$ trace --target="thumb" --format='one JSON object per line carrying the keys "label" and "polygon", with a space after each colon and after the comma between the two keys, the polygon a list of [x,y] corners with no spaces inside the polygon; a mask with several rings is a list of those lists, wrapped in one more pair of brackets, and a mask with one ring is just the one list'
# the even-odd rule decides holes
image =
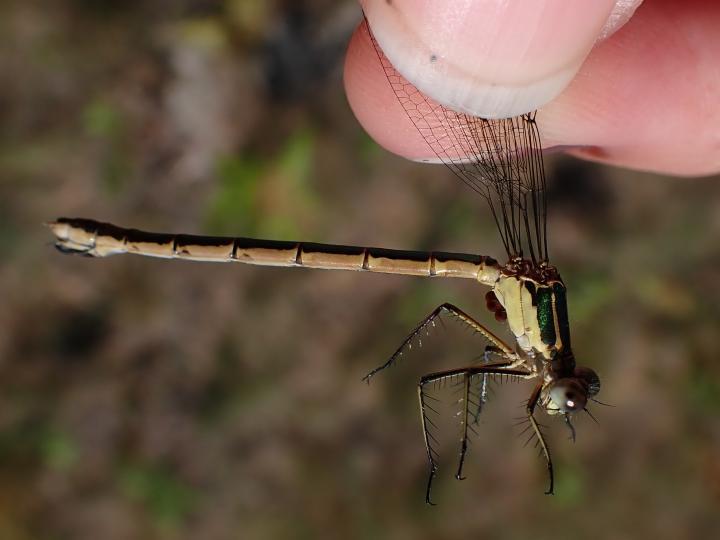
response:
{"label": "thumb", "polygon": [[625,23],[641,0],[595,0],[588,2],[556,0],[360,0],[375,37],[383,51],[396,69],[426,95],[455,110],[487,118],[508,117],[534,110],[556,97],[573,78],[598,38],[607,36]]}

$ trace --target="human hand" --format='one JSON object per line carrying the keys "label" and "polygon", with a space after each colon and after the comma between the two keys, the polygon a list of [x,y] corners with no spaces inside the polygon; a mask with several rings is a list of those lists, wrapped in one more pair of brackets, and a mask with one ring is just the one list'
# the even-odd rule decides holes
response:
{"label": "human hand", "polygon": [[[720,3],[714,0],[648,0],[633,14],[641,0],[593,0],[589,2],[568,2],[564,0],[452,0],[360,0],[375,36],[394,65],[425,93],[443,104],[483,117],[510,116],[540,108],[537,118],[545,147],[564,147],[572,155],[609,164],[681,175],[706,175],[720,171]],[[345,84],[349,102],[359,121],[378,143],[399,155],[417,160],[436,157],[406,116],[390,86],[363,23],[351,38],[345,65]]]}

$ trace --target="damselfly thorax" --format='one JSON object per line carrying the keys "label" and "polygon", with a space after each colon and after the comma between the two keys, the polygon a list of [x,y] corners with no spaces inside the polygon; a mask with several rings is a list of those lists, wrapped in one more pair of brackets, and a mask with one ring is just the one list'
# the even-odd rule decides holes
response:
{"label": "damselfly thorax", "polygon": [[[450,379],[459,385],[460,455],[455,477],[461,479],[471,423],[477,423],[488,397],[487,384],[494,379],[537,379],[525,406],[525,430],[546,460],[549,479],[548,493],[553,493],[553,467],[550,452],[536,417],[539,408],[551,415],[560,415],[575,436],[570,418],[600,391],[599,377],[589,368],[577,367],[571,347],[566,288],[556,268],[549,262],[546,228],[545,178],[539,134],[533,113],[510,119],[488,120],[453,111],[430,100],[398,74],[373,40],[383,69],[400,103],[433,152],[457,177],[488,202],[507,255],[505,265],[490,256],[455,253],[406,251],[378,248],[285,241],[153,233],[80,218],[60,218],[49,224],[56,239],[56,247],[62,252],[97,257],[126,253],[171,259],[212,262],[235,262],[255,265],[364,271],[419,276],[472,279],[490,289],[485,296],[486,305],[500,322],[506,322],[516,344],[509,345],[463,310],[448,303],[438,306],[415,327],[386,362],[366,375],[366,381],[393,364],[444,314],[473,330],[484,342],[482,361],[465,366],[424,375],[418,383],[418,396],[425,447],[430,470],[425,499],[430,504],[431,486],[439,465],[431,416],[434,411],[428,403],[428,385]],[[367,39],[373,39],[366,25]]]}

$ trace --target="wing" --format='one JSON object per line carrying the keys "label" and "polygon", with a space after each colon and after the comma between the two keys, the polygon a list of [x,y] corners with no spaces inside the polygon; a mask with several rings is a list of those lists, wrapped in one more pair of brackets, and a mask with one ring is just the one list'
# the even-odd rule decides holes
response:
{"label": "wing", "polygon": [[536,264],[548,261],[546,233],[546,218],[545,179],[540,139],[534,112],[507,119],[485,119],[451,110],[427,97],[398,73],[384,54],[372,34],[366,19],[367,29],[392,89],[412,122],[437,157],[459,178],[469,187],[488,201],[509,259],[529,257]]}

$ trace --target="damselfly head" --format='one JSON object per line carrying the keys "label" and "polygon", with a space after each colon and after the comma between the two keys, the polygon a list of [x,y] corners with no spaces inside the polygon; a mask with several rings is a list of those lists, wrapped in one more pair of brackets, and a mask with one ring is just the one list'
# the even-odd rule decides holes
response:
{"label": "damselfly head", "polygon": [[585,409],[588,400],[598,394],[600,387],[600,381],[598,376],[592,369],[585,367],[575,367],[571,376],[557,379],[550,383],[545,389],[543,403],[548,413],[553,414],[562,413],[566,415]]}
{"label": "damselfly head", "polygon": [[587,387],[587,396],[591,398],[597,395],[600,391],[601,385],[599,377],[594,370],[586,367],[576,367],[574,370],[573,376],[581,381]]}
{"label": "damselfly head", "polygon": [[587,388],[580,379],[573,377],[565,377],[550,383],[546,391],[546,410],[550,413],[561,413],[566,414],[575,412],[584,409],[586,405],[588,396]]}

